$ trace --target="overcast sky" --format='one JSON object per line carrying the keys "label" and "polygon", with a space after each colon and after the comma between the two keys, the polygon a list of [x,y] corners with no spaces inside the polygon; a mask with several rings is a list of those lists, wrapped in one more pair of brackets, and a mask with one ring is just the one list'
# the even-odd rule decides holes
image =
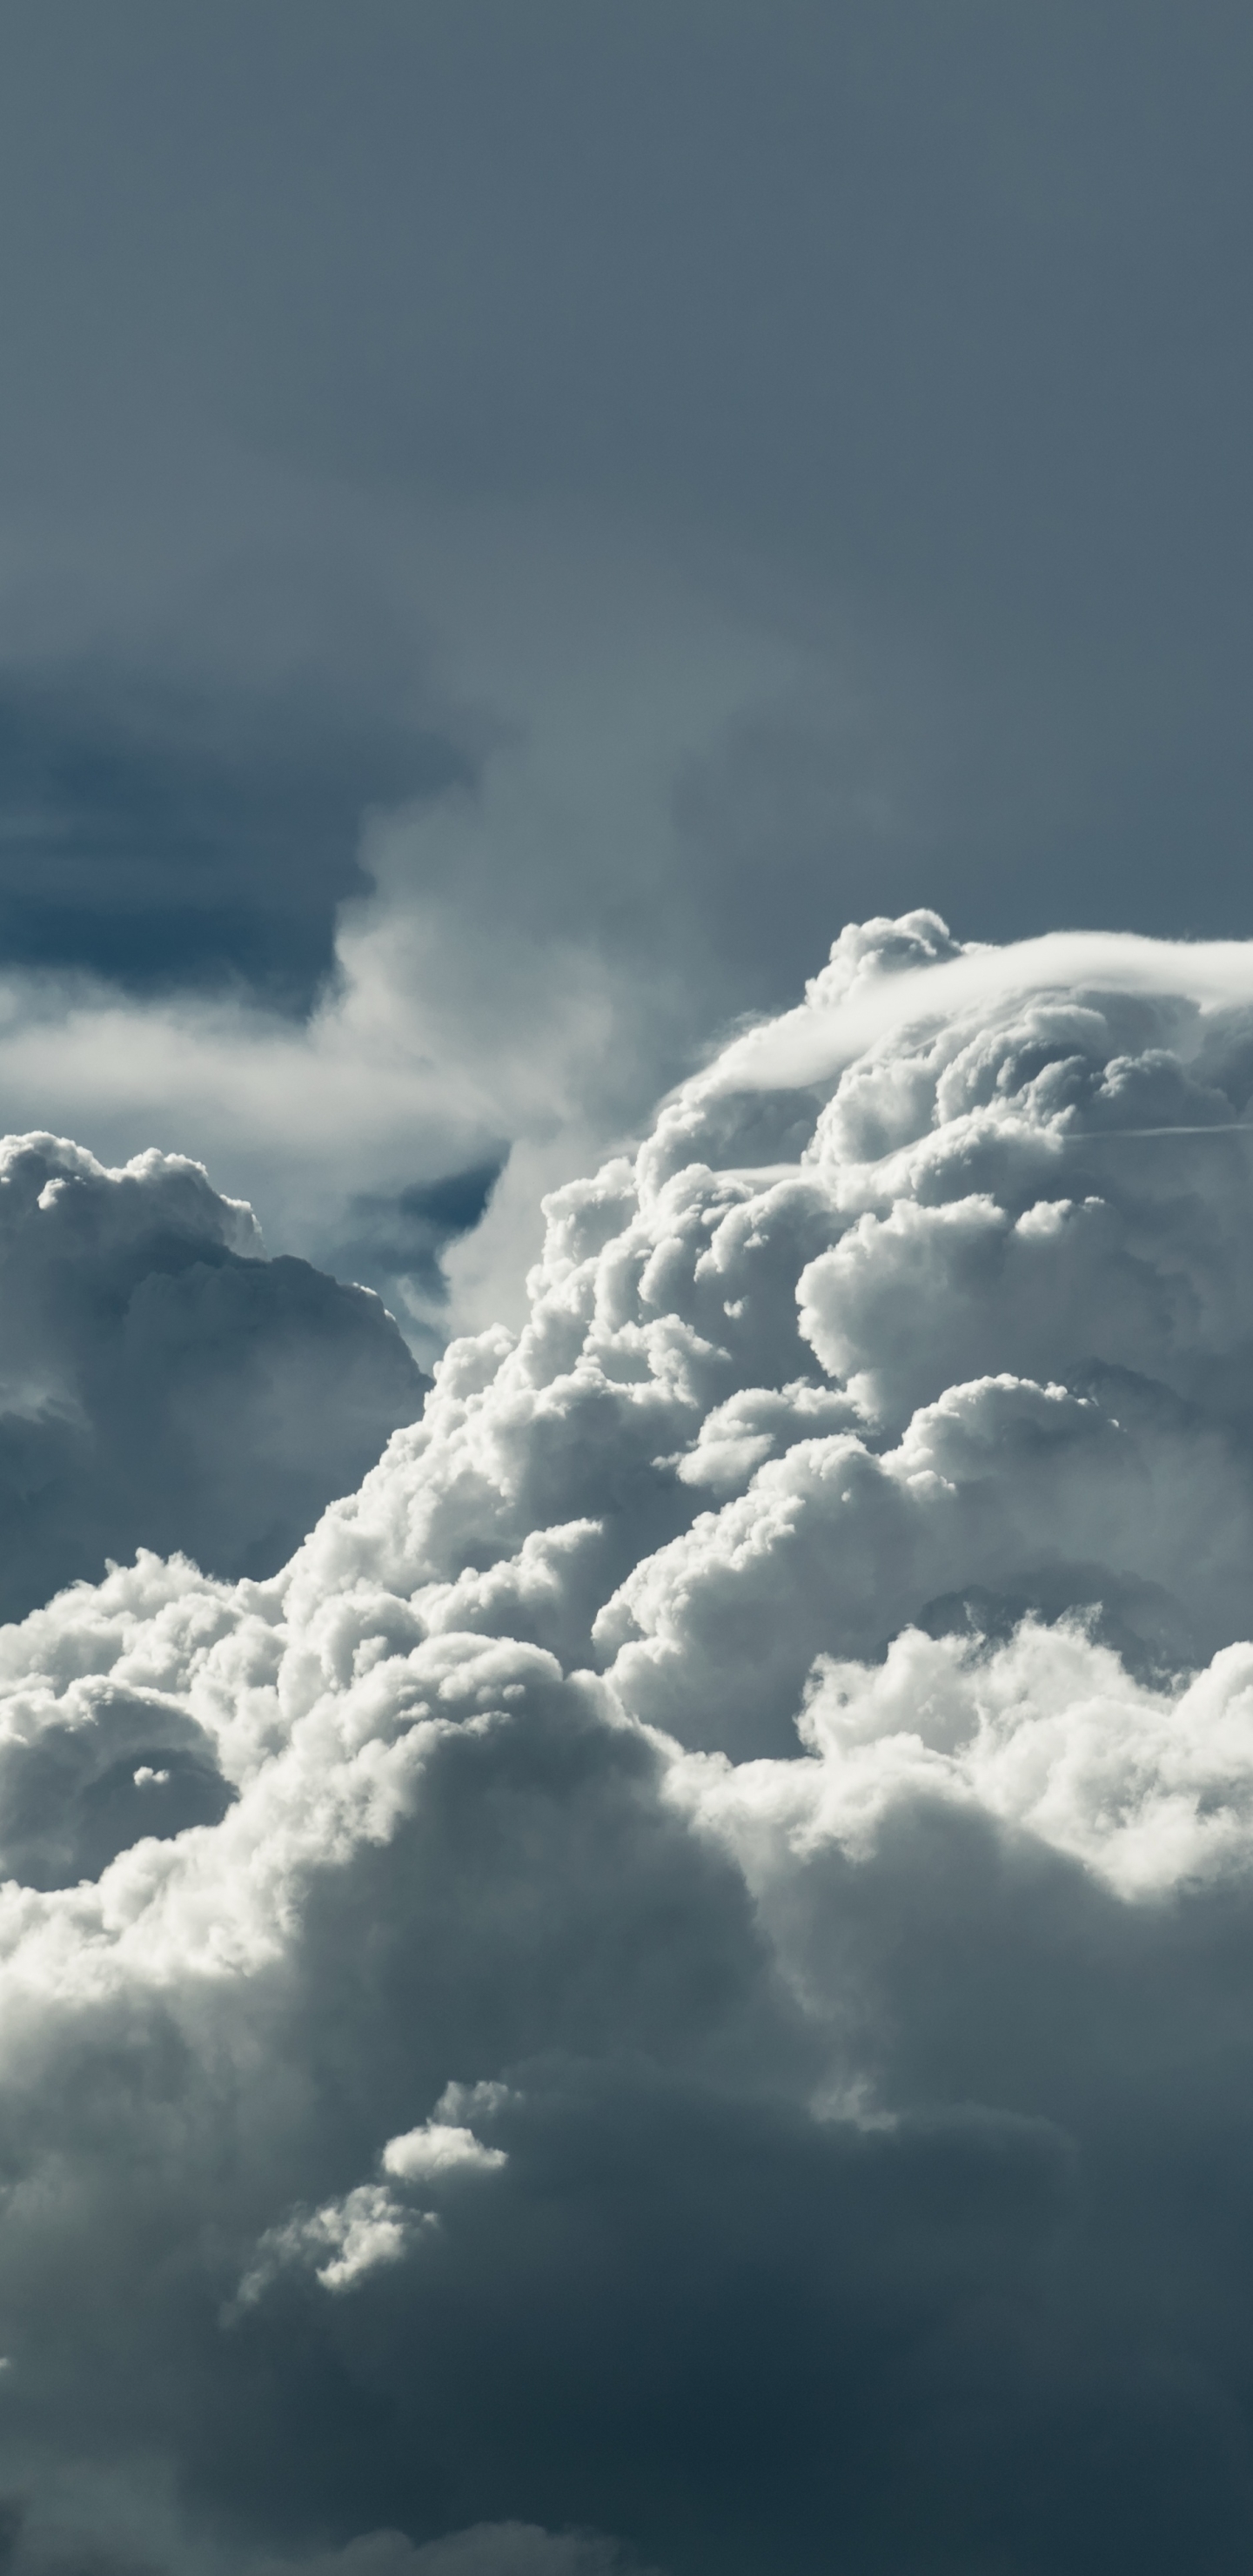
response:
{"label": "overcast sky", "polygon": [[[845,918],[930,902],[965,936],[1008,937],[1062,922],[1221,936],[1247,927],[1251,186],[1247,145],[1253,30],[1241,6],[1058,5],[513,0],[152,0],[7,7],[0,84],[0,929],[12,990],[0,1060],[11,1126],[58,1124],[110,1159],[149,1144],[206,1154],[220,1186],[253,1195],[274,1246],[348,1264],[354,1191],[380,1199],[515,1154],[479,1266],[506,1296],[538,1187],[646,1116],[650,1102],[734,1016],[789,1000]],[[354,1101],[351,1147],[327,1134],[368,1023],[393,1022],[379,979],[404,1022],[372,1115]],[[128,1031],[101,1012],[63,1048],[46,982],[73,969],[128,997]],[[320,1001],[336,1074],[308,1073],[303,1025]],[[238,1096],[241,1047],[270,1068]]]}
{"label": "overcast sky", "polygon": [[1251,601],[1253,15],[1212,0],[0,0],[0,2576],[1179,2576],[1245,2576],[1253,2546],[1249,1892],[1253,1886]]}

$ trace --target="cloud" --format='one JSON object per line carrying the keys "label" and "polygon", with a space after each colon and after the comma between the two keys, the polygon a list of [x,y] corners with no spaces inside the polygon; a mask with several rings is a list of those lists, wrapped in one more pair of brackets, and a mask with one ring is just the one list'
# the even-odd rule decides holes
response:
{"label": "cloud", "polygon": [[420,1323],[424,1310],[444,1306],[449,1293],[443,1258],[451,1245],[480,1225],[508,1158],[501,1156],[431,1182],[413,1184],[393,1193],[358,1193],[350,1199],[344,1214],[342,1233],[334,1248],[337,1269],[347,1267],[393,1297]]}
{"label": "cloud", "polygon": [[8,962],[0,998],[0,1074],[8,1123],[72,1134],[112,1166],[151,1146],[198,1154],[226,1190],[256,1206],[271,1243],[381,1290],[426,1365],[453,1330],[519,1303],[543,1191],[632,1130],[726,1012],[792,988],[796,955],[744,992],[736,968],[704,941],[700,892],[678,905],[684,837],[668,806],[675,769],[793,662],[636,537],[502,507],[485,523],[439,504],[349,494],[338,482],[293,485],[275,461],[224,455],[198,435],[195,508],[153,528],[152,504],[67,538],[63,511],[13,530],[22,606],[0,638],[0,908]]}
{"label": "cloud", "polygon": [[733,1046],[665,1103],[640,1150],[552,1193],[525,1325],[454,1340],[424,1411],[276,1573],[231,1581],[149,1553],[0,1632],[7,1882],[0,1889],[0,2292],[7,2354],[0,2446],[29,2554],[70,2528],[172,2573],[656,2570],[675,2576],[967,2568],[1235,2567],[1250,2541],[1243,2444],[1253,2099],[1244,2044],[1253,1809],[1253,1404],[1248,1322],[1253,1005],[1248,957],[1119,946],[959,952],[932,915],[847,934],[799,1017]]}
{"label": "cloud", "polygon": [[[345,2550],[300,2563],[299,2576],[635,2576],[638,2560],[630,2566],[618,2545],[588,2533],[547,2533],[532,2525],[514,2522],[480,2525],[416,2549],[399,2533],[379,2532],[349,2544]],[[288,2576],[288,2568],[273,2563],[258,2571],[258,2576]]]}
{"label": "cloud", "polygon": [[[1244,707],[1246,367],[1229,321],[1250,262],[1243,170],[1250,62],[1238,13],[1153,13],[1152,41],[1129,48],[1119,4],[990,26],[980,6],[859,21],[820,9],[653,10],[640,28],[535,2],[525,33],[491,0],[428,24],[379,1],[342,22],[314,1],[254,26],[232,9],[175,20],[155,55],[140,7],[73,56],[42,16],[6,28],[0,101],[6,348],[0,656],[0,925],[9,962],[0,1063],[8,1125],[61,1128],[114,1164],[150,1143],[191,1152],[261,1211],[271,1240],[331,1267],[350,1198],[396,1201],[517,1147],[481,1237],[452,1258],[454,1326],[490,1321],[538,1248],[530,1220],[543,1190],[639,1127],[653,1096],[741,1013],[778,1009],[843,911],[935,900],[996,934],[1128,917],[1174,932],[1224,928],[1243,859],[1250,765]],[[325,991],[358,975],[355,906],[386,843],[385,939],[409,925],[404,978],[362,973],[353,1011]],[[326,1000],[308,1044],[287,1023]],[[426,1315],[428,1357],[450,1317]]]}
{"label": "cloud", "polygon": [[366,891],[355,860],[363,816],[372,805],[414,803],[469,781],[474,765],[463,746],[386,708],[369,716],[349,690],[330,691],[324,673],[293,658],[294,668],[248,673],[249,685],[187,670],[163,682],[142,668],[127,681],[81,660],[0,671],[0,937],[8,966],[86,970],[135,991],[242,981],[281,1008],[306,1010],[333,967],[335,908],[345,897]]}
{"label": "cloud", "polygon": [[199,1164],[151,1151],[112,1171],[66,1140],[35,1134],[0,1142],[0,1268],[5,1306],[0,1374],[0,1611],[13,1618],[73,1579],[98,1577],[107,1557],[130,1558],[138,1547],[181,1548],[207,1568],[226,1574],[273,1572],[330,1497],[353,1488],[394,1427],[420,1411],[424,1383],[379,1299],[287,1257],[267,1261],[251,1209],[216,1194]]}
{"label": "cloud", "polygon": [[[390,2185],[435,2186],[467,2174],[486,2174],[503,2168],[508,2160],[504,2149],[484,2145],[469,2128],[434,2118],[387,2142],[378,2161],[387,2183],[364,2183],[313,2213],[299,2212],[263,2236],[257,2250],[259,2259],[242,2280],[235,2302],[225,2313],[229,2321],[257,2302],[284,2265],[306,2263],[324,2288],[340,2292],[354,2287],[375,2266],[401,2260],[421,2230],[440,2225],[438,2211],[408,2206]],[[508,2096],[503,2086],[489,2084],[472,2090],[488,2109]],[[439,2107],[450,2106],[465,2088],[452,2086]]]}

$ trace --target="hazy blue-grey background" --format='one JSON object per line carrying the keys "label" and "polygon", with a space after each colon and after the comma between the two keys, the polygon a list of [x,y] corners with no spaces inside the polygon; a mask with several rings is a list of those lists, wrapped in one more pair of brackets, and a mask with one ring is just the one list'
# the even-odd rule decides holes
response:
{"label": "hazy blue-grey background", "polygon": [[[1251,20],[1244,7],[886,0],[852,6],[734,0],[353,0],[9,2],[0,29],[0,950],[25,994],[83,970],[131,997],[53,1111],[96,1150],[189,1144],[295,1248],[349,1267],[352,1195],[391,1200],[531,1147],[517,1202],[603,1137],[638,1123],[650,1099],[730,1016],[788,1000],[846,916],[931,902],[966,936],[1002,937],[1062,922],[1210,934],[1248,929]],[[285,1200],[291,1150],[196,1076],[193,1135],[151,1072],[112,1114],[94,1074],[171,993],[296,1022],[335,986],[337,921],[378,915],[371,846],[426,963],[405,988],[431,1071],[427,1109]],[[541,1100],[521,1099],[517,1060],[540,1061],[576,987],[597,997]],[[5,1124],[37,1116],[34,1088],[0,1045]]]}

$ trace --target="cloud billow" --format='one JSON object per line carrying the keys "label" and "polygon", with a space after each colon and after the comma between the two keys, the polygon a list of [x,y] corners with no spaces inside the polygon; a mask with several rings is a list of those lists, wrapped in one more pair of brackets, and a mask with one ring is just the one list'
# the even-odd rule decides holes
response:
{"label": "cloud billow", "polygon": [[[1234,2570],[1246,2561],[1252,2098],[1245,2041],[1253,1820],[1253,1335],[1248,1326],[1253,960],[1086,938],[1009,951],[962,949],[931,914],[846,932],[800,1010],[739,1040],[667,1103],[639,1152],[553,1194],[526,1327],[453,1342],[424,1411],[278,1572],[231,1581],[148,1553],[0,1634],[7,1883],[0,1890],[5,2468],[20,2576],[91,2540],[111,2563],[326,2576],[742,2576],[974,2571]],[[152,1823],[182,1764],[202,1806]]]}
{"label": "cloud billow", "polygon": [[214,1573],[275,1571],[327,1500],[354,1487],[395,1426],[419,1413],[426,1385],[380,1300],[287,1256],[267,1261],[251,1209],[215,1193],[198,1164],[151,1151],[112,1171],[66,1140],[33,1134],[0,1141],[0,1288],[4,1309],[0,1363],[0,1615],[17,1617],[71,1580],[99,1576],[107,1558],[128,1558],[141,1546],[182,1549]]}

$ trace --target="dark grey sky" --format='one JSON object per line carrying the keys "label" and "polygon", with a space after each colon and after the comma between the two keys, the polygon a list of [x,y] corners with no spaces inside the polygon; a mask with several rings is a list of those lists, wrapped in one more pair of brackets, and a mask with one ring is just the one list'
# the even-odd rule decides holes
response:
{"label": "dark grey sky", "polygon": [[[1250,17],[1227,5],[840,5],[356,0],[8,7],[0,37],[0,302],[6,389],[0,435],[0,935],[17,959],[84,961],[139,985],[237,972],[298,1007],[330,960],[334,905],[353,888],[361,815],[477,774],[499,728],[528,724],[531,656],[562,618],[550,588],[499,599],[458,569],[459,546],[491,554],[501,511],[524,518],[540,561],[553,523],[661,565],[763,643],[808,657],[806,703],[751,688],[670,779],[679,836],[660,885],[640,848],[641,910],[593,845],[532,891],[502,853],[506,899],[654,961],[669,944],[697,960],[704,1018],[784,999],[846,915],[930,900],[978,936],[1075,921],[1214,934],[1247,928],[1249,621]],[[575,658],[610,664],[620,606],[612,577],[580,610]],[[408,556],[417,527],[442,530],[441,578]]]}

